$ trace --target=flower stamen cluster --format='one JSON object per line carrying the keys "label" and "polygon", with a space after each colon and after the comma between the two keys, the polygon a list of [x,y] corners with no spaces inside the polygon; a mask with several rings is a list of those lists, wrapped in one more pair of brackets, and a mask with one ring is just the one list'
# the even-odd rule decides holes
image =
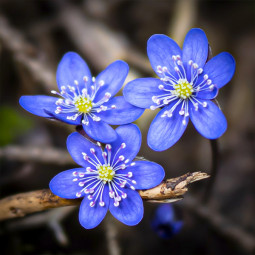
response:
{"label": "flower stamen cluster", "polygon": [[[158,86],[158,89],[166,92],[165,94],[158,96],[153,96],[152,101],[157,104],[157,106],[153,105],[149,108],[153,110],[157,108],[167,105],[173,101],[177,101],[170,110],[164,112],[160,117],[172,117],[175,110],[180,103],[181,105],[181,109],[178,113],[183,116],[183,125],[186,125],[185,117],[189,116],[188,106],[188,102],[192,103],[196,111],[198,110],[198,106],[207,107],[206,101],[201,100],[196,97],[197,93],[203,91],[212,91],[215,86],[209,78],[207,74],[204,74],[202,82],[197,83],[198,77],[203,73],[203,69],[198,67],[198,65],[191,60],[188,61],[189,68],[185,69],[182,61],[180,56],[178,54],[177,56],[173,55],[172,58],[175,64],[175,68],[174,69],[177,75],[174,75],[169,72],[167,67],[157,66],[157,73],[163,77],[160,79],[163,83]],[[189,77],[190,81],[187,81]]]}
{"label": "flower stamen cluster", "polygon": [[[63,98],[61,98],[56,101],[57,106],[55,112],[56,114],[63,113],[76,113],[73,115],[65,117],[69,120],[76,120],[80,115],[84,115],[83,116],[82,124],[89,125],[89,120],[88,116],[90,116],[93,121],[99,121],[102,119],[94,113],[100,113],[101,111],[105,111],[113,109],[116,109],[116,105],[111,105],[111,107],[104,106],[103,104],[109,101],[111,94],[107,91],[104,96],[101,100],[96,103],[93,102],[100,88],[105,84],[104,80],[96,81],[94,76],[92,80],[93,84],[90,86],[88,86],[88,77],[84,75],[83,79],[84,83],[84,87],[81,89],[77,80],[73,80],[76,87],[68,85],[66,86],[61,86],[61,90],[60,93],[54,90],[50,92],[58,95]],[[91,94],[88,93],[88,90],[90,90]]]}
{"label": "flower stamen cluster", "polygon": [[119,202],[123,199],[127,198],[127,194],[120,188],[124,188],[126,186],[133,190],[136,190],[132,184],[136,184],[136,181],[132,179],[133,175],[131,171],[122,175],[121,171],[131,166],[135,166],[135,162],[128,164],[129,160],[125,160],[125,158],[123,155],[119,155],[121,150],[122,150],[127,146],[123,142],[113,157],[112,157],[110,144],[106,144],[106,149],[107,150],[103,151],[101,144],[97,143],[101,149],[104,162],[100,162],[100,161],[96,154],[95,149],[91,148],[90,149],[91,156],[84,152],[82,153],[84,160],[90,163],[94,167],[87,167],[85,172],[80,172],[74,171],[73,174],[74,178],[73,181],[78,183],[79,186],[82,187],[80,191],[76,193],[76,198],[81,197],[83,192],[87,195],[89,200],[92,200],[89,205],[92,207],[94,206],[99,198],[99,204],[101,207],[105,205],[102,194],[103,194],[105,185],[108,185],[109,189],[109,197],[114,199],[114,206],[119,206]]}

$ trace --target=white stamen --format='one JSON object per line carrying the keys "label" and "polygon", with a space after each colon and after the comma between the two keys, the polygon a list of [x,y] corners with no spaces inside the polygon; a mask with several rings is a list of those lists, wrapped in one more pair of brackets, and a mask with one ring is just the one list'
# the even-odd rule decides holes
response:
{"label": "white stamen", "polygon": [[165,66],[162,68],[163,72],[167,72],[168,70],[166,66]]}
{"label": "white stamen", "polygon": [[212,80],[208,79],[206,83],[208,84],[206,85],[210,85],[212,82]]}
{"label": "white stamen", "polygon": [[114,198],[114,193],[115,192],[111,191],[109,193],[110,198]]}
{"label": "white stamen", "polygon": [[207,80],[208,79],[208,75],[206,74],[203,76],[204,80]]}
{"label": "white stamen", "polygon": [[184,115],[185,112],[182,108],[179,112],[180,115]]}
{"label": "white stamen", "polygon": [[161,66],[157,66],[157,72],[161,74],[162,72],[162,67]]}
{"label": "white stamen", "polygon": [[209,86],[209,89],[212,91],[214,89],[214,85],[213,84]]}
{"label": "white stamen", "polygon": [[77,198],[81,197],[81,193],[79,192],[77,192],[76,195],[76,197],[79,197]]}
{"label": "white stamen", "polygon": [[193,63],[192,67],[195,69],[199,68],[197,67],[199,66],[195,63]]}
{"label": "white stamen", "polygon": [[105,204],[103,201],[100,201],[99,204],[102,208]]}
{"label": "white stamen", "polygon": [[201,68],[198,69],[198,74],[201,74],[203,71],[203,69]]}
{"label": "white stamen", "polygon": [[89,124],[89,121],[82,120],[82,124],[87,125]]}
{"label": "white stamen", "polygon": [[164,88],[164,86],[162,84],[157,87],[161,90],[165,89]]}
{"label": "white stamen", "polygon": [[99,83],[100,88],[101,87],[105,84],[104,80],[100,80]]}
{"label": "white stamen", "polygon": [[106,148],[107,150],[111,150],[112,146],[110,144],[106,144]]}

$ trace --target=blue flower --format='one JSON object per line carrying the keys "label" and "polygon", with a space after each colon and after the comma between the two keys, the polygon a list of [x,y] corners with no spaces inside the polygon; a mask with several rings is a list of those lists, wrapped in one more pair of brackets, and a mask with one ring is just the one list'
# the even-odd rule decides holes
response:
{"label": "blue flower", "polygon": [[52,91],[53,94],[59,96],[59,98],[55,97],[41,95],[31,96],[22,96],[20,99],[20,105],[28,111],[36,115],[48,118],[54,118],[69,124],[78,125],[82,124],[83,128],[88,135],[96,141],[100,141],[105,143],[113,141],[117,138],[116,131],[109,125],[121,125],[130,123],[137,119],[143,113],[143,109],[134,106],[126,102],[122,96],[112,98],[122,87],[128,73],[129,67],[124,61],[117,60],[111,64],[95,78],[91,76],[90,71],[86,63],[77,53],[69,52],[64,55],[58,66],[56,77],[60,93],[56,91]]}
{"label": "blue flower", "polygon": [[175,235],[179,233],[183,225],[183,221],[177,221],[175,218],[175,214],[172,205],[168,204],[162,204],[157,208],[154,216],[151,223],[152,228],[160,238],[167,239],[171,238]]}
{"label": "blue flower", "polygon": [[53,193],[63,198],[71,199],[84,197],[81,203],[79,214],[79,221],[84,228],[89,229],[96,227],[103,220],[109,208],[112,215],[117,219],[125,224],[130,226],[138,224],[141,220],[143,216],[143,203],[137,189],[148,189],[160,184],[164,177],[164,169],[159,165],[153,162],[143,161],[133,161],[139,151],[141,144],[141,134],[139,128],[133,124],[119,126],[116,130],[118,137],[114,142],[105,145],[104,151],[99,141],[97,144],[92,143],[77,132],[71,134],[67,140],[67,148],[73,159],[82,167],[65,171],[60,173],[51,180],[50,184],[50,188]]}
{"label": "blue flower", "polygon": [[153,150],[158,151],[166,150],[178,141],[184,132],[188,124],[190,118],[198,132],[203,136],[209,139],[215,139],[221,136],[225,131],[227,127],[227,123],[225,117],[219,108],[211,100],[217,96],[218,90],[230,81],[235,71],[235,62],[233,58],[229,53],[225,52],[219,54],[207,62],[208,54],[208,41],[204,32],[200,29],[195,28],[190,30],[186,36],[183,46],[183,50],[170,38],[164,35],[157,34],[152,36],[148,41],[147,50],[150,62],[154,70],[160,78],[142,78],[131,81],[124,88],[123,95],[128,102],[138,107],[152,109],[163,108],[156,116],[151,124],[148,134],[148,144]]}

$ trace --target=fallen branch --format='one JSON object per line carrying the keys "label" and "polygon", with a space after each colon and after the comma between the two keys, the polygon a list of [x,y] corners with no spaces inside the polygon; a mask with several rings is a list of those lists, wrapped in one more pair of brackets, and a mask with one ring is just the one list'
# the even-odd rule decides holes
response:
{"label": "fallen branch", "polygon": [[[33,191],[32,192],[22,193],[5,198],[0,201],[0,220],[3,220],[11,218],[22,217],[30,213],[46,210],[46,209],[74,205],[78,205],[82,199],[64,199],[59,197],[55,195],[48,189],[43,190]],[[182,195],[184,195],[188,190],[187,185],[190,183],[210,177],[206,173],[198,172],[188,173],[182,176],[176,178],[168,179],[164,181],[159,185],[155,188],[141,191],[142,190],[138,191],[143,199],[152,202],[173,202],[182,199]]]}

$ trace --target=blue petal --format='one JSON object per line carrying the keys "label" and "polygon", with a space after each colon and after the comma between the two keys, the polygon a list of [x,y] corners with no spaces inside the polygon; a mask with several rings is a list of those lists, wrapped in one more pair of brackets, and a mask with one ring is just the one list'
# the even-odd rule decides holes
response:
{"label": "blue petal", "polygon": [[[107,107],[111,110],[104,111],[97,113],[97,117],[98,116],[104,121],[109,124],[114,125],[121,125],[130,123],[134,121],[140,117],[143,113],[144,109],[136,107],[130,104],[125,100],[123,96],[118,96],[120,97],[115,97],[111,99],[106,103],[102,104]],[[112,105],[115,105],[116,107],[115,109],[111,109]]]}
{"label": "blue petal", "polygon": [[163,83],[160,79],[152,78],[139,78],[130,82],[125,86],[123,90],[123,94],[125,98],[129,103],[138,107],[145,108],[149,108],[153,105],[156,106],[156,104],[152,101],[152,97],[155,96],[159,96],[164,94],[165,92],[159,89],[158,86]]}
{"label": "blue petal", "polygon": [[73,120],[68,119],[66,118],[72,116],[76,114],[75,112],[71,113],[60,113],[56,114],[55,112],[51,112],[45,111],[47,112],[49,116],[66,123],[73,125],[80,125],[81,123],[82,115],[78,116],[75,120]]}
{"label": "blue petal", "polygon": [[190,112],[190,118],[198,132],[203,136],[206,138],[211,139],[215,139],[221,136],[226,130],[227,126],[227,122],[225,117],[219,108],[212,102],[208,100],[205,100],[206,104],[207,102],[207,107],[205,107],[199,106],[198,111],[195,111],[193,104],[189,104]]}
{"label": "blue petal", "polygon": [[108,143],[113,141],[117,139],[117,134],[113,128],[105,122],[101,120],[99,121],[95,121],[90,117],[88,117],[89,121],[89,124],[87,125],[83,124],[83,128],[88,135],[89,136],[95,140],[98,141],[105,143]]}
{"label": "blue petal", "polygon": [[186,117],[186,122],[185,126],[182,122],[184,117],[180,115],[179,112],[181,108],[181,104],[178,105],[174,111],[172,117],[161,117],[162,114],[167,110],[167,111],[171,109],[177,101],[174,101],[169,105],[163,108],[157,115],[152,122],[148,132],[148,138],[147,136],[148,141],[147,141],[150,148],[156,151],[162,151],[167,149],[176,143],[180,138],[184,132],[186,128],[188,123],[189,117]]}
{"label": "blue petal", "polygon": [[147,45],[147,53],[152,67],[157,74],[161,77],[162,75],[157,72],[157,66],[167,67],[168,71],[173,75],[178,78],[178,76],[174,70],[175,65],[173,60],[172,57],[174,55],[180,55],[181,57],[181,50],[180,48],[175,41],[165,35],[157,34],[155,34],[149,38]]}
{"label": "blue petal", "polygon": [[140,149],[141,143],[141,133],[138,127],[134,124],[129,124],[127,125],[119,126],[116,130],[117,135],[118,133],[118,137],[112,144],[111,142],[112,150],[112,155],[115,155],[118,150],[123,142],[126,144],[126,147],[120,150],[116,156],[115,159],[116,159],[121,155],[122,155],[131,162],[136,156]]}
{"label": "blue petal", "polygon": [[164,224],[171,223],[173,222],[175,217],[174,216],[174,212],[173,208],[171,204],[163,204],[159,206],[156,211],[155,216],[158,222],[158,224]]}
{"label": "blue petal", "polygon": [[235,70],[235,62],[234,58],[230,54],[226,52],[222,52],[214,57],[207,63],[206,64],[204,68],[204,74],[207,74],[210,80],[211,79],[212,80],[212,84],[214,84],[219,88],[223,87],[226,84],[231,80],[234,74]]}
{"label": "blue petal", "polygon": [[[74,168],[76,169],[72,169],[64,171],[55,176],[50,182],[49,186],[52,192],[53,193],[58,196],[64,198],[69,199],[73,199],[77,198],[76,193],[81,191],[82,189],[83,188],[78,185],[78,182],[74,182],[73,180],[75,177],[73,176],[73,172],[75,171],[79,171],[83,172],[86,171],[82,168]],[[84,194],[86,193],[82,193],[82,196],[86,195]]]}
{"label": "blue petal", "polygon": [[128,189],[124,189],[124,191],[127,195],[127,198],[123,199],[119,202],[119,206],[115,207],[113,203],[114,203],[114,199],[110,199],[110,203],[109,208],[110,211],[114,217],[123,223],[127,225],[132,226],[137,224],[142,220],[144,211],[143,206],[143,202],[138,192]]}
{"label": "blue petal", "polygon": [[79,219],[80,223],[84,228],[89,229],[95,228],[95,227],[99,225],[104,218],[108,210],[109,206],[109,190],[107,185],[105,185],[103,193],[103,200],[105,204],[102,208],[99,204],[99,198],[97,201],[94,207],[90,207],[90,202],[94,200],[87,200],[89,199],[85,196],[83,200],[81,203],[79,213]]}
{"label": "blue petal", "polygon": [[177,221],[175,222],[174,222],[172,226],[173,230],[173,234],[175,234],[179,233],[183,226],[183,221]]}
{"label": "blue petal", "polygon": [[75,133],[70,134],[67,139],[67,147],[68,151],[76,163],[84,167],[85,168],[89,166],[91,167],[91,164],[83,158],[82,152],[85,152],[90,158],[91,156],[93,160],[96,160],[92,153],[91,154],[90,150],[92,147],[95,151],[95,153],[100,162],[103,162],[102,153],[102,152],[101,148],[87,139],[77,132],[73,132]]}
{"label": "blue petal", "polygon": [[137,189],[149,189],[154,187],[161,183],[164,178],[165,174],[163,167],[156,163],[147,161],[134,161],[135,165],[129,167],[124,170],[119,170],[118,173],[123,174],[130,172],[134,173],[133,174],[132,179],[136,181],[136,184],[132,185]]}
{"label": "blue petal", "polygon": [[55,111],[57,106],[55,104],[58,99],[59,98],[49,96],[41,95],[37,95],[33,96],[22,96],[19,101],[20,105],[26,110],[31,113],[42,117],[47,117],[47,118],[51,117],[45,110],[50,112],[54,112]]}
{"label": "blue petal", "polygon": [[56,78],[59,89],[61,92],[61,86],[66,86],[68,85],[76,87],[75,86],[74,80],[78,81],[79,86],[81,89],[85,87],[85,83],[83,79],[85,75],[89,78],[87,83],[89,88],[90,87],[91,81],[91,73],[87,64],[86,63],[77,53],[73,52],[69,52],[64,55],[59,64],[57,69]]}
{"label": "blue petal", "polygon": [[123,61],[119,60],[117,60],[111,64],[103,71],[97,76],[96,81],[96,82],[100,82],[102,80],[104,81],[104,85],[100,88],[96,95],[94,100],[93,100],[95,103],[102,99],[105,95],[106,92],[110,93],[112,98],[119,90],[120,90],[127,76],[129,69],[129,68],[128,64]]}
{"label": "blue petal", "polygon": [[183,52],[182,59],[184,63],[186,63],[190,60],[191,60],[199,66],[197,67],[201,67],[203,68],[206,61],[208,57],[208,41],[206,36],[203,30],[196,28],[192,28],[187,34],[184,41],[183,48]]}

